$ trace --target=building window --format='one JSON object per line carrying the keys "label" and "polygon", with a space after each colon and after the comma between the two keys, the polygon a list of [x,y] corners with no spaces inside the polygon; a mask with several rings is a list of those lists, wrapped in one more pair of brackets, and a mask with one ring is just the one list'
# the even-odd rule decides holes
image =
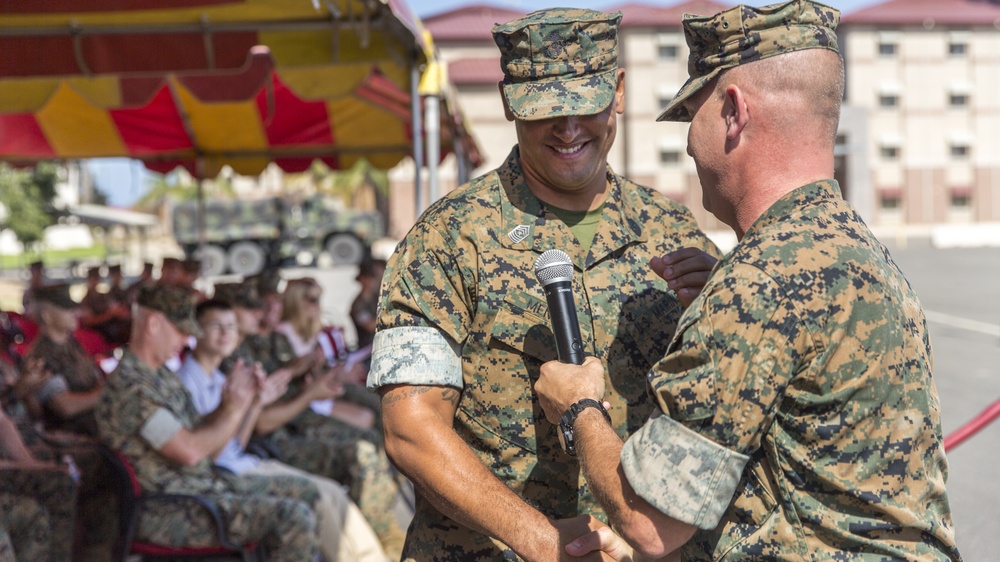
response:
{"label": "building window", "polygon": [[658,56],[661,61],[673,61],[677,59],[678,55],[678,45],[660,45],[658,48]]}
{"label": "building window", "polygon": [[901,190],[895,189],[891,190],[883,190],[880,194],[880,207],[884,210],[895,210],[901,208]]}
{"label": "building window", "polygon": [[679,48],[682,43],[682,36],[678,33],[660,33],[657,37],[657,53],[660,61],[671,62],[676,61],[679,55]]}
{"label": "building window", "polygon": [[878,46],[878,51],[880,56],[885,57],[892,57],[896,56],[898,48],[897,44],[892,42],[881,41]]}
{"label": "building window", "polygon": [[949,105],[954,108],[962,108],[967,107],[969,102],[969,98],[968,94],[958,93],[950,93],[949,96]]}
{"label": "building window", "polygon": [[967,43],[950,42],[948,48],[948,52],[950,56],[955,57],[962,57],[966,56],[968,48]]}
{"label": "building window", "polygon": [[664,165],[672,165],[680,163],[680,151],[673,149],[660,149],[660,163]]}
{"label": "building window", "polygon": [[894,94],[888,94],[884,93],[879,95],[879,106],[883,108],[894,108],[898,107],[899,103],[899,96]]}
{"label": "building window", "polygon": [[883,146],[879,148],[882,159],[887,160],[897,160],[899,157],[899,148],[896,146]]}
{"label": "building window", "polygon": [[950,193],[950,206],[955,209],[966,209],[972,206],[972,190],[969,188],[953,188]]}
{"label": "building window", "polygon": [[950,147],[950,154],[953,158],[958,159],[964,159],[968,157],[970,153],[970,148],[968,144],[953,143]]}

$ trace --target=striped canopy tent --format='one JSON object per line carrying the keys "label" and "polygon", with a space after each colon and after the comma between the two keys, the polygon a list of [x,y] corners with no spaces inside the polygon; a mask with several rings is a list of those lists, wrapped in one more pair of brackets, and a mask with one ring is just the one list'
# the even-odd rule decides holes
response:
{"label": "striped canopy tent", "polygon": [[[0,3],[0,160],[26,166],[38,161],[123,156],[142,160],[149,168],[163,173],[181,165],[198,178],[214,177],[225,164],[241,174],[258,174],[272,161],[288,172],[304,171],[318,158],[334,169],[350,168],[360,156],[386,170],[414,152],[414,129],[421,133],[419,92],[422,73],[434,60],[420,23],[402,0],[23,0],[5,0]],[[479,154],[453,104],[445,103],[440,115],[440,155],[452,150],[474,166]],[[445,87],[437,80],[431,89]]]}

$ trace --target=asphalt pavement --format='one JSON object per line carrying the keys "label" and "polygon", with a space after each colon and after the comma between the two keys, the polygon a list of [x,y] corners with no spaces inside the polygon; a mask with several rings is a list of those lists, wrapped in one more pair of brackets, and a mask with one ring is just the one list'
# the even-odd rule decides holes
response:
{"label": "asphalt pavement", "polygon": [[[891,254],[917,292],[926,311],[934,355],[934,375],[941,401],[943,434],[947,436],[972,419],[1000,397],[1000,248],[934,249],[927,239],[916,238],[901,244],[887,240]],[[967,562],[985,562],[1000,560],[1000,480],[996,472],[1000,466],[1000,423],[999,419],[949,452],[948,488],[959,547]],[[325,269],[294,269],[283,272],[286,277],[315,276],[324,288],[323,307],[326,322],[345,327],[349,343],[354,337],[348,309],[359,289],[355,279],[357,267],[335,267]]]}

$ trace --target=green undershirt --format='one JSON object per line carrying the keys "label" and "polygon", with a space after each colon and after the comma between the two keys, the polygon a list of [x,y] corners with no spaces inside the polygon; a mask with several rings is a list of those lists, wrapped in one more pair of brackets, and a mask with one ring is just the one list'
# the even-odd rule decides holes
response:
{"label": "green undershirt", "polygon": [[568,226],[583,247],[585,254],[590,249],[603,213],[603,202],[598,208],[587,211],[575,211],[558,208],[550,204],[546,204],[546,208],[554,214],[564,223]]}

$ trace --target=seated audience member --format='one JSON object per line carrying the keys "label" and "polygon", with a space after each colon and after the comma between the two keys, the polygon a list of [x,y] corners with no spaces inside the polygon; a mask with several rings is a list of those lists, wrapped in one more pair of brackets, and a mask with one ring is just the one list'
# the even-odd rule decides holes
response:
{"label": "seated audience member", "polygon": [[45,286],[35,292],[39,335],[32,343],[25,357],[27,361],[40,360],[52,376],[34,396],[42,408],[42,417],[46,428],[63,430],[86,435],[96,435],[96,422],[94,418],[94,409],[103,385],[104,376],[93,360],[84,350],[73,334],[77,327],[80,307],[70,296],[68,284]]}
{"label": "seated audience member", "polygon": [[[285,371],[266,378],[261,368],[257,366],[262,388],[260,399],[254,402],[238,432],[214,457],[215,464],[238,475],[253,474],[266,476],[278,474],[293,475],[310,479],[319,490],[322,498],[317,507],[321,550],[326,560],[386,561],[376,536],[360,512],[338,483],[291,467],[276,460],[259,458],[244,451],[262,408],[279,398],[284,391],[291,377],[291,371]],[[190,393],[195,406],[201,416],[209,416],[219,407],[226,378],[218,368],[223,359],[234,351],[238,342],[236,314],[227,302],[213,299],[200,303],[196,310],[196,318],[203,332],[193,351],[187,355],[177,375]],[[240,363],[236,369],[248,369],[255,368]]]}
{"label": "seated audience member", "polygon": [[[239,328],[240,343],[237,349],[222,365],[224,374],[240,358],[246,363],[261,363],[265,371],[272,374],[283,369],[290,369],[294,376],[305,373],[294,381],[288,394],[262,411],[255,426],[255,432],[277,451],[283,461],[292,466],[348,485],[350,494],[378,536],[386,553],[393,559],[398,559],[405,536],[395,512],[400,490],[375,431],[360,429],[310,409],[312,403],[337,396],[342,390],[332,389],[326,380],[335,371],[325,367],[319,350],[290,361],[280,361],[279,356],[294,356],[289,350],[291,345],[276,332],[266,339],[261,337],[260,327],[263,316],[256,282],[222,284],[216,287],[216,296],[233,304]],[[405,507],[400,515],[403,520],[412,517],[412,512]],[[270,349],[277,353],[260,353]]]}
{"label": "seated audience member", "polygon": [[138,278],[131,284],[127,288],[127,303],[129,307],[134,303],[138,291],[143,285],[154,283],[153,274],[153,263],[149,262],[144,262],[142,271]]}
{"label": "seated audience member", "polygon": [[[142,489],[148,492],[196,494],[210,498],[220,507],[227,536],[235,543],[261,542],[271,561],[297,562],[315,560],[319,552],[314,507],[321,496],[310,480],[295,476],[237,476],[214,470],[210,459],[235,436],[260,392],[259,382],[250,369],[235,369],[223,389],[220,404],[213,414],[202,419],[177,376],[162,367],[167,359],[179,353],[189,335],[202,335],[194,316],[194,295],[189,291],[175,287],[157,285],[142,288],[137,296],[136,311],[129,345],[107,384],[98,405],[98,426],[102,441],[125,456],[133,466]],[[208,546],[216,543],[214,524],[203,510],[176,504],[147,504],[138,525],[137,538],[170,546]]]}
{"label": "seated audience member", "polygon": [[376,315],[381,281],[386,267],[386,261],[377,259],[367,258],[359,265],[359,272],[356,279],[360,286],[360,292],[353,302],[349,312],[357,334],[357,347],[361,348],[372,345],[376,327]]}
{"label": "seated audience member", "polygon": [[101,280],[100,267],[93,267],[88,269],[86,284],[87,291],[80,303],[81,311],[79,318],[79,324],[88,329],[93,330],[100,334],[106,341],[115,345],[123,345],[127,340],[129,328],[130,311],[124,303],[117,302],[107,293],[100,291],[99,286]]}
{"label": "seated audience member", "polygon": [[181,259],[171,257],[165,257],[162,259],[159,277],[155,283],[169,287],[178,286],[183,275],[183,268]]}
{"label": "seated audience member", "polygon": [[111,301],[112,305],[116,305],[128,308],[130,305],[127,294],[127,288],[124,283],[124,277],[121,264],[115,264],[108,267],[108,285],[107,296]]}
{"label": "seated audience member", "polygon": [[29,268],[29,278],[28,285],[22,295],[22,306],[24,315],[30,317],[34,316],[34,305],[33,292],[44,284],[44,266],[41,260],[30,263]]}
{"label": "seated audience member", "polygon": [[23,441],[14,423],[0,409],[0,560],[69,562],[74,533],[74,508],[78,485],[66,467],[36,460]]}
{"label": "seated audience member", "polygon": [[[79,562],[97,562],[110,560],[117,532],[117,515],[109,470],[102,455],[94,446],[94,440],[88,436],[57,431],[42,431],[29,412],[27,403],[38,403],[30,398],[51,379],[51,373],[45,369],[41,358],[35,358],[24,362],[24,368],[19,372],[13,365],[0,361],[0,398],[3,413],[17,429],[16,443],[12,438],[6,442],[15,444],[7,447],[8,457],[16,461],[30,461],[36,463],[59,463],[68,455],[77,467],[80,475],[77,509],[75,559]],[[59,510],[73,508],[73,502],[62,501],[71,497],[63,493]],[[57,510],[52,515],[62,517],[61,512]],[[21,488],[28,489],[28,484],[24,484]],[[42,485],[41,490],[50,489]],[[74,540],[72,535],[67,540]]]}
{"label": "seated audience member", "polygon": [[[314,352],[319,345],[317,337],[322,327],[321,303],[322,289],[314,278],[300,278],[289,282],[285,289],[282,321],[275,329],[287,337],[298,357]],[[338,400],[329,404],[312,406],[316,411],[362,429],[370,429],[374,427],[376,418],[375,412],[369,407],[352,402]],[[357,381],[351,381],[356,384],[361,382],[360,374]]]}

